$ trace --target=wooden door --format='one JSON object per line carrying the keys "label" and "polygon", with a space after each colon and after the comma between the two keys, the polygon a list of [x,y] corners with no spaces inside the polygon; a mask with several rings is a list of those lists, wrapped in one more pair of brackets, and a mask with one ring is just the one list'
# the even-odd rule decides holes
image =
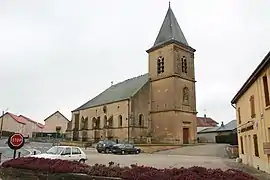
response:
{"label": "wooden door", "polygon": [[183,144],[188,144],[189,142],[189,128],[183,128]]}

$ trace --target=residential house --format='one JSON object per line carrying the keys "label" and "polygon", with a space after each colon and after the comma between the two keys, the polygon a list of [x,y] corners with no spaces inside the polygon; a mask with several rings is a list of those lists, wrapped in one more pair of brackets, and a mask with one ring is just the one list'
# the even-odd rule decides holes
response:
{"label": "residential house", "polygon": [[89,101],[72,111],[72,136],[73,140],[89,140],[97,141],[100,139],[115,139],[131,141],[144,142],[175,143],[180,144],[195,143],[197,138],[196,133],[197,122],[196,115],[195,77],[194,68],[194,50],[188,43],[181,29],[170,6],[166,15],[157,37],[153,46],[146,51],[148,54],[148,73],[143,75],[126,80],[110,87]]}
{"label": "residential house", "polygon": [[211,118],[206,116],[206,114],[204,114],[204,117],[197,117],[197,132],[198,132],[204,129],[209,128],[216,127],[218,126],[218,122],[217,122]]}
{"label": "residential house", "polygon": [[221,126],[217,127],[212,127],[206,128],[198,132],[197,135],[199,139],[199,142],[216,143],[217,143],[217,136],[221,137],[222,136],[229,136],[224,138],[229,138],[227,139],[222,139],[223,143],[230,143],[231,137],[228,135],[234,134],[232,133],[236,132],[237,125],[236,124],[236,120],[233,120],[228,123],[224,125],[222,121]]}
{"label": "residential house", "polygon": [[58,111],[56,111],[44,120],[45,124],[44,128],[43,129],[43,133],[48,134],[56,134],[58,131],[60,134],[64,134],[66,132],[68,125],[69,121],[70,122],[63,114]]}
{"label": "residential house", "polygon": [[19,118],[23,119],[25,124],[24,127],[25,125],[25,136],[28,137],[32,138],[33,134],[34,134],[38,133],[43,132],[44,125],[33,120],[25,116],[21,115],[19,115]]}
{"label": "residential house", "polygon": [[243,163],[254,167],[270,173],[270,166],[269,162],[270,156],[270,97],[269,93],[270,75],[270,52],[269,52],[251,75],[237,93],[234,97],[231,102],[236,110],[237,124],[238,134],[239,150],[240,154],[239,155]]}
{"label": "residential house", "polygon": [[5,114],[0,117],[1,121],[0,120],[1,124],[0,126],[2,130],[2,136],[7,136],[12,135],[10,134],[17,132],[15,133],[20,133],[26,136],[25,131],[25,123],[23,118],[9,112],[6,112]]}

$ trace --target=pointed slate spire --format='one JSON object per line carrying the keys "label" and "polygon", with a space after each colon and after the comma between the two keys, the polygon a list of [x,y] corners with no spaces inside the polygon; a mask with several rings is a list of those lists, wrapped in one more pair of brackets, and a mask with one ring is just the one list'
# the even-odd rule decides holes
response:
{"label": "pointed slate spire", "polygon": [[150,50],[155,48],[156,47],[169,42],[174,42],[179,43],[188,47],[189,47],[188,43],[181,29],[173,12],[170,5],[170,1],[169,3],[169,7],[167,11],[166,15],[159,32],[157,37],[153,46]]}

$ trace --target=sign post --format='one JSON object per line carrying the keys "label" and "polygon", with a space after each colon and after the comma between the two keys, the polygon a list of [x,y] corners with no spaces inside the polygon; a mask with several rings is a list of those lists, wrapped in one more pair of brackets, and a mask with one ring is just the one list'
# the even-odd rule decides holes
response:
{"label": "sign post", "polygon": [[8,146],[12,149],[14,150],[13,158],[16,158],[16,151],[22,147],[23,147],[23,146],[25,142],[23,135],[19,133],[15,133],[9,137],[8,140]]}

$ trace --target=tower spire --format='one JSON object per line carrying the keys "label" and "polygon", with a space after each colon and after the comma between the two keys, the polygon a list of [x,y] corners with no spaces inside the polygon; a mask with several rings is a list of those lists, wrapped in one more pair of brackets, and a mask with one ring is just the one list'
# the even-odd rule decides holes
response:
{"label": "tower spire", "polygon": [[169,0],[169,6],[165,17],[156,39],[153,46],[148,50],[147,51],[148,53],[153,50],[159,47],[169,43],[176,43],[183,46],[188,47],[186,48],[190,49],[195,52],[195,49],[191,48],[188,43],[184,35],[171,8],[171,3]]}

